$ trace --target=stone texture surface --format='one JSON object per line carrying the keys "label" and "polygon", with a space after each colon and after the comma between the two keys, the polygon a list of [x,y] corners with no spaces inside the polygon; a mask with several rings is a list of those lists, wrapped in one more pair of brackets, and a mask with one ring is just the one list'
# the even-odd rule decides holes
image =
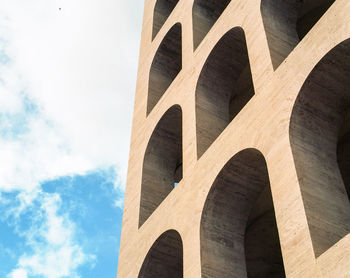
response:
{"label": "stone texture surface", "polygon": [[[232,277],[345,278],[350,276],[350,205],[349,201],[350,135],[350,1],[346,0],[287,0],[211,0],[207,2],[198,0],[146,0],[145,5],[137,85],[136,92],[118,272],[118,278],[155,277],[213,278]],[[181,32],[180,43],[178,33],[165,37],[174,27]],[[156,6],[161,7],[153,19]]]}

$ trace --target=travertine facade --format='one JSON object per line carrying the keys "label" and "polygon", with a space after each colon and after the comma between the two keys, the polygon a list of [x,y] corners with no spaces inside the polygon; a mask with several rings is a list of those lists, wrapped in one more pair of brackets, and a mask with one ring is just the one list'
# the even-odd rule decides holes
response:
{"label": "travertine facade", "polygon": [[350,277],[350,0],[145,0],[145,6],[139,68],[136,95],[118,273],[118,278],[171,278],[286,277],[290,278],[325,277],[333,278]]}

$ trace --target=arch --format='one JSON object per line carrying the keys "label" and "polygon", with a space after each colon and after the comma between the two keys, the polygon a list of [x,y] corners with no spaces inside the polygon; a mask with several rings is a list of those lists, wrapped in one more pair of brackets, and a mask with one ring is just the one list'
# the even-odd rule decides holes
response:
{"label": "arch", "polygon": [[335,47],[323,57],[310,73],[303,85],[295,102],[292,112],[290,126],[290,141],[308,222],[311,237],[316,258],[350,232],[350,205],[347,193],[350,187],[349,178],[349,141],[350,127],[349,123],[350,105],[350,38]]}
{"label": "arch", "polygon": [[138,278],[183,278],[183,246],[180,234],[174,230],[169,230],[161,235],[156,241],[151,248],[146,257],[141,268]]}
{"label": "arch", "polygon": [[271,57],[273,68],[276,69],[289,54],[299,42],[311,29],[328,9],[332,5],[335,0],[261,0],[261,12]]}
{"label": "arch", "polygon": [[182,47],[181,24],[177,22],[169,31],[164,38],[159,47],[152,62],[150,70],[147,105],[147,116],[151,111],[176,77],[182,68]]}
{"label": "arch", "polygon": [[254,95],[254,88],[251,73],[248,54],[244,32],[242,28],[236,27],[227,32],[216,45],[210,54],[205,63],[199,77],[196,89],[196,111],[197,145],[197,155],[199,159],[207,149],[216,139],[231,121],[235,117]]}
{"label": "arch", "polygon": [[285,277],[279,239],[266,164],[264,157],[260,152],[254,149],[246,149],[235,155],[224,167],[217,176],[207,197],[202,214],[200,231],[201,249],[202,278],[217,277],[223,278],[240,277],[256,278],[261,277],[277,278]]}
{"label": "arch", "polygon": [[139,227],[143,224],[153,212],[172,190],[175,184],[180,182],[182,178],[182,113],[180,105],[174,105],[165,113],[157,125],[153,133],[147,146],[144,158],[142,174],[141,195],[139,223]]}
{"label": "arch", "polygon": [[157,0],[154,10],[153,21],[152,40],[153,40],[173,10],[177,4],[179,0]]}
{"label": "arch", "polygon": [[193,36],[194,50],[196,49],[212,27],[231,1],[232,0],[210,0],[212,1],[204,0],[194,0],[192,11],[193,27]]}

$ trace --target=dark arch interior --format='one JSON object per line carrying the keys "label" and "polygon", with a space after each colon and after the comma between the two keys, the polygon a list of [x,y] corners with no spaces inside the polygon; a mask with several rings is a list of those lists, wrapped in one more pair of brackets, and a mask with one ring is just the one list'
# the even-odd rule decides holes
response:
{"label": "dark arch interior", "polygon": [[182,24],[178,23],[171,28],[163,40],[158,49],[153,60],[150,71],[149,79],[149,83],[147,105],[147,116],[168,88],[180,71],[182,67],[182,48],[181,25]]}
{"label": "dark arch interior", "polygon": [[299,42],[311,29],[334,2],[336,0],[261,0],[261,11],[270,52],[273,66],[275,70],[289,54]]}
{"label": "dark arch interior", "polygon": [[217,277],[224,278],[241,277],[256,278],[263,277],[276,278],[285,277],[282,257],[270,187],[269,179],[265,160],[261,153],[254,149],[247,149],[234,156],[224,167],[216,178],[208,195],[203,211],[200,228],[202,277],[208,278]]}
{"label": "dark arch interior", "polygon": [[316,66],[309,75],[300,92],[293,108],[290,126],[290,140],[309,226],[314,249],[316,257],[320,255],[343,237],[350,232],[350,205],[347,192],[350,192],[350,181],[349,177],[350,171],[350,123],[349,119],[350,109],[350,39],[337,46],[326,55]]}
{"label": "dark arch interior", "polygon": [[337,160],[339,167],[343,180],[348,196],[349,200],[350,198],[350,108],[349,108],[345,117],[344,118],[338,137],[337,148]]}
{"label": "dark arch interior", "polygon": [[193,6],[192,14],[193,20],[193,33],[194,51],[201,42],[222,13],[230,2],[232,0],[195,0]]}
{"label": "dark arch interior", "polygon": [[177,4],[179,0],[157,0],[156,4],[155,5],[153,19],[153,23],[152,40],[153,40],[167,19]]}
{"label": "dark arch interior", "polygon": [[197,154],[199,158],[215,140],[231,121],[235,117],[254,95],[254,90],[251,73],[247,49],[245,37],[243,29],[236,27],[224,35],[213,49],[204,65],[199,77],[196,89],[196,115],[197,137]]}
{"label": "dark arch interior", "polygon": [[175,105],[166,112],[157,125],[151,137],[146,150],[143,163],[141,195],[139,226],[143,224],[153,212],[172,190],[174,188],[174,184],[179,182],[182,178],[182,112],[180,106]]}
{"label": "dark arch interior", "polygon": [[161,235],[156,241],[153,245],[148,253],[140,271],[138,278],[183,278],[183,250],[182,241],[180,235],[174,230],[169,230]]}

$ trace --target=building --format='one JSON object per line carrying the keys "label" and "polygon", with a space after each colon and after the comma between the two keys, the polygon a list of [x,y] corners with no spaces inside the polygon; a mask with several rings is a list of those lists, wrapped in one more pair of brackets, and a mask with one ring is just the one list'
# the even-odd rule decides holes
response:
{"label": "building", "polygon": [[290,278],[325,277],[333,278],[350,277],[350,1],[346,0],[178,0],[145,0],[145,6],[138,78],[136,94],[118,273],[118,278],[171,278],[286,277]]}

